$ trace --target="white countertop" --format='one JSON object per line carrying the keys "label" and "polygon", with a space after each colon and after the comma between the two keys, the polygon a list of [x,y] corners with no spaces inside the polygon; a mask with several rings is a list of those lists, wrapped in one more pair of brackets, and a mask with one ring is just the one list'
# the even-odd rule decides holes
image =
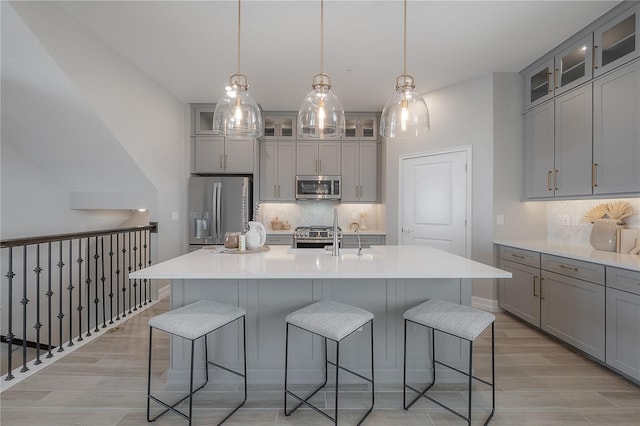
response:
{"label": "white countertop", "polygon": [[495,244],[518,248],[585,261],[611,266],[640,271],[640,256],[636,255],[624,254],[597,250],[588,245],[582,245],[558,243],[545,241],[530,241],[508,240],[494,241]]}
{"label": "white countertop", "polygon": [[[287,230],[277,230],[267,229],[266,232],[267,234],[280,235],[293,235],[294,231],[293,229]],[[386,231],[376,230],[366,230],[359,233],[362,235],[386,235]],[[356,236],[357,234],[355,231],[343,230],[343,235],[352,235]]]}
{"label": "white countertop", "polygon": [[319,253],[311,249],[297,249],[295,254],[290,253],[291,249],[287,246],[271,246],[269,251],[249,254],[217,253],[209,249],[201,249],[129,274],[131,279],[147,278],[154,279],[291,279],[299,278],[312,279],[409,278],[511,278],[511,273],[436,249],[424,246],[401,246],[385,245],[363,250],[363,256],[357,256],[354,249],[341,249],[341,256],[333,256],[329,253]]}

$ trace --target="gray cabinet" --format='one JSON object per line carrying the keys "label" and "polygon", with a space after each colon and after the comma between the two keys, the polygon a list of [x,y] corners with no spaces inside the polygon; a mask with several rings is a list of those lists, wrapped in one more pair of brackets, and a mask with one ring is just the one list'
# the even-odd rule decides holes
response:
{"label": "gray cabinet", "polygon": [[194,173],[253,173],[254,163],[254,139],[231,139],[218,136],[198,136],[195,138],[194,169]]}
{"label": "gray cabinet", "polygon": [[607,267],[606,280],[606,364],[639,382],[640,380],[640,272],[611,267]]}
{"label": "gray cabinet", "polygon": [[540,254],[525,250],[501,246],[499,266],[500,268],[512,273],[512,279],[499,279],[499,306],[535,326],[540,328]]}
{"label": "gray cabinet", "polygon": [[341,171],[341,144],[334,142],[313,142],[305,140],[297,142],[296,167],[296,175],[340,175]]}
{"label": "gray cabinet", "polygon": [[592,85],[585,85],[559,96],[552,102],[547,103],[528,111],[525,115],[525,198],[539,198],[590,195],[592,191],[592,156],[591,152],[592,140]]}
{"label": "gray cabinet", "polygon": [[593,194],[636,194],[640,191],[640,61],[636,61],[594,80],[593,165]]}
{"label": "gray cabinet", "polygon": [[377,141],[377,116],[374,114],[363,114],[345,113],[345,134],[343,138],[344,141],[353,140],[362,140]]}
{"label": "gray cabinet", "polygon": [[377,198],[378,186],[377,182],[378,178],[377,170],[378,158],[378,144],[375,142],[342,142],[341,151],[342,156],[341,160],[342,194],[341,200],[344,202],[376,202]]}
{"label": "gray cabinet", "polygon": [[636,6],[622,13],[604,24],[593,33],[595,55],[594,76],[599,76],[631,60],[640,56],[640,6]]}
{"label": "gray cabinet", "polygon": [[284,140],[282,139],[296,140],[296,113],[263,113],[264,123],[264,132],[263,139],[267,140],[270,139],[277,139]]}
{"label": "gray cabinet", "polygon": [[266,237],[266,245],[282,245],[293,246],[293,234],[270,234],[268,233]]}
{"label": "gray cabinet", "polygon": [[198,106],[192,109],[194,116],[194,123],[193,134],[198,135],[214,135],[213,126],[213,118],[215,106],[211,105],[209,106]]}
{"label": "gray cabinet", "polygon": [[260,201],[295,201],[295,175],[296,153],[296,146],[295,142],[281,141],[261,141],[260,146]]}
{"label": "gray cabinet", "polygon": [[[374,235],[368,234],[366,235],[360,235],[360,242],[362,247],[365,248],[371,247],[373,245],[384,245],[386,240],[385,235]],[[358,248],[358,236],[354,233],[347,234],[345,230],[342,241],[342,248]]]}

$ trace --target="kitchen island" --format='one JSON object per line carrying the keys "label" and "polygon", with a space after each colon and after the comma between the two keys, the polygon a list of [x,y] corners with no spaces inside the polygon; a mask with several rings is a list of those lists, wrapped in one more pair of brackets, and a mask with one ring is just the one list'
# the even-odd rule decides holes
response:
{"label": "kitchen island", "polygon": [[[239,306],[247,311],[247,362],[249,382],[281,384],[283,379],[285,326],[284,317],[294,310],[323,299],[331,299],[363,308],[374,314],[374,350],[377,382],[402,383],[403,312],[431,297],[469,305],[471,300],[471,278],[511,278],[511,273],[427,246],[375,246],[363,250],[363,256],[357,256],[357,249],[342,249],[340,256],[331,256],[330,252],[312,249],[292,249],[286,246],[273,246],[261,253],[241,254],[219,252],[221,248],[199,250],[132,273],[130,279],[171,279],[171,307],[176,308],[201,299],[210,299]],[[302,332],[293,332],[290,356],[293,382],[308,383],[321,381],[322,340]],[[240,367],[242,356],[241,325],[234,324],[219,331],[209,339],[210,355],[232,367]],[[368,363],[368,333],[357,332],[341,345],[341,361],[351,368],[366,371]],[[182,381],[187,377],[188,351],[184,342],[174,341],[171,346],[171,364],[168,381]],[[408,361],[422,376],[430,355],[425,331],[412,334],[410,328],[408,332],[416,352],[408,354]],[[441,337],[442,342],[437,345],[440,355],[462,368],[467,360],[458,340]],[[216,380],[223,380],[228,376],[222,373]],[[202,351],[197,350],[196,356],[202,358]]]}

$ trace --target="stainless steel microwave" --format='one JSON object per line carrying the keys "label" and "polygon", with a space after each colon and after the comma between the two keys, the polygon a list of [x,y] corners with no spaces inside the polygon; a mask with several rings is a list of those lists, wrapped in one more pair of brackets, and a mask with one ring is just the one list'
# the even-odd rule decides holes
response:
{"label": "stainless steel microwave", "polygon": [[300,200],[311,199],[320,199],[339,200],[341,197],[341,176],[296,176],[296,199]]}

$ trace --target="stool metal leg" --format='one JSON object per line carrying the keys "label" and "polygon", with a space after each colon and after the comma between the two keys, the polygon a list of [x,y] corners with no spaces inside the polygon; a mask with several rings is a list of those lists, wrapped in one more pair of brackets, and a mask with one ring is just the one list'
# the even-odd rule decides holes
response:
{"label": "stool metal leg", "polygon": [[337,426],[338,420],[338,412],[339,390],[339,350],[340,342],[336,342],[336,362],[335,385],[335,400],[334,419],[334,424]]}
{"label": "stool metal leg", "polygon": [[153,328],[149,326],[149,343],[148,352],[149,356],[148,357],[148,375],[147,398],[147,421],[149,422],[151,421],[150,416],[150,411],[151,389],[151,373],[152,351],[152,332]]}

